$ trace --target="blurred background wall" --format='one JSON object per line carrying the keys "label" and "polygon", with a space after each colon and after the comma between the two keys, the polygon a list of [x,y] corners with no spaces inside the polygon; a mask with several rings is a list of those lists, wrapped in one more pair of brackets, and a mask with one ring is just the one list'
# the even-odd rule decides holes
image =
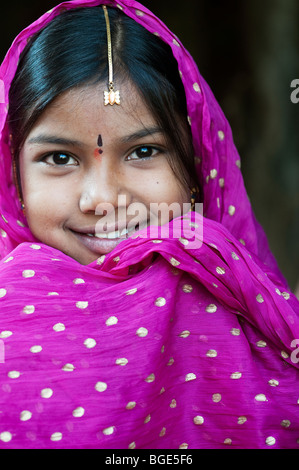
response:
{"label": "blurred background wall", "polygon": [[[144,0],[143,4],[160,17],[181,40],[194,57],[202,74],[209,84],[230,122],[234,135],[235,142],[241,156],[243,173],[248,193],[257,217],[267,234],[271,248],[277,259],[281,269],[293,290],[299,287],[299,104],[291,102],[291,82],[299,77],[299,0]],[[54,0],[13,0],[1,6],[0,49],[1,61],[15,36],[26,26],[59,2]]]}

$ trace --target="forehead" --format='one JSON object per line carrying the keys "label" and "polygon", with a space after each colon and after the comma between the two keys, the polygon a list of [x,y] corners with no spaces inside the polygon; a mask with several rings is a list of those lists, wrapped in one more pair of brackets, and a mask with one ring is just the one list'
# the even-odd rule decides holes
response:
{"label": "forehead", "polygon": [[36,129],[43,130],[59,129],[62,132],[75,132],[81,134],[85,132],[90,133],[92,129],[99,133],[114,128],[116,132],[127,132],[134,128],[142,126],[146,127],[155,124],[155,120],[152,114],[148,109],[142,96],[131,82],[123,82],[117,87],[120,92],[120,104],[108,105],[104,106],[104,91],[108,91],[106,85],[101,83],[99,84],[70,89],[59,96],[46,108],[31,130],[29,137]]}

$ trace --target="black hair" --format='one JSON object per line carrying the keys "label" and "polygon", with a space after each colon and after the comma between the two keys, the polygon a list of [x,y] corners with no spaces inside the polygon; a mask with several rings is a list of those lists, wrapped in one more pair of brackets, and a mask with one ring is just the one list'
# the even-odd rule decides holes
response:
{"label": "black hair", "polygon": [[[10,89],[9,104],[9,123],[15,157],[17,160],[19,151],[32,127],[44,110],[57,96],[74,87],[85,85],[91,85],[108,80],[107,33],[103,11],[101,7],[70,9],[54,18],[48,25],[30,39],[21,55],[17,71]],[[164,129],[168,144],[177,158],[169,163],[180,182],[190,188],[197,183],[190,126],[188,125],[185,93],[180,77],[177,63],[168,45],[116,8],[108,8],[111,30],[114,72],[115,81],[128,79],[132,81],[143,96],[145,102],[159,125]]]}

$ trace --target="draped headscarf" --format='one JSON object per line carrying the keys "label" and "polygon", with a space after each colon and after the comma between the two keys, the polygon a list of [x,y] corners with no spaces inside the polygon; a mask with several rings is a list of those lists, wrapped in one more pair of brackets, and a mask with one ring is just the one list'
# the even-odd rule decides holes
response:
{"label": "draped headscarf", "polygon": [[[299,446],[298,383],[299,341],[298,302],[289,289],[269,249],[265,234],[255,218],[243,182],[240,160],[228,122],[193,60],[176,36],[146,8],[132,0],[117,1],[76,0],[60,4],[21,32],[6,55],[0,70],[0,256],[0,448],[150,448],[154,449],[219,448],[295,448]],[[13,177],[7,118],[9,87],[17,68],[19,56],[30,37],[66,9],[106,4],[119,9],[171,46],[185,89],[189,122],[191,126],[197,174],[204,196],[204,215],[189,213],[180,220],[184,227],[184,237],[169,238],[164,227],[159,237],[132,237],[120,243],[112,252],[87,266],[83,266],[63,253],[36,240],[31,233],[21,209]],[[195,235],[200,242],[196,248],[188,247],[188,239]],[[177,230],[176,221],[171,224]]]}

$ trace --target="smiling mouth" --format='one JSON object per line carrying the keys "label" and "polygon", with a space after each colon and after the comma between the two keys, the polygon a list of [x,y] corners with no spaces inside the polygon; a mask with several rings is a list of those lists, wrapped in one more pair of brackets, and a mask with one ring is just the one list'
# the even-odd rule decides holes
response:
{"label": "smiling mouth", "polygon": [[102,232],[96,232],[88,231],[82,232],[75,230],[70,230],[80,243],[82,245],[90,251],[98,255],[108,254],[121,242],[129,238],[130,235],[137,231],[137,227],[133,226],[135,227],[125,228],[121,230]]}
{"label": "smiling mouth", "polygon": [[97,238],[102,239],[113,239],[126,238],[132,233],[136,231],[136,227],[133,227],[129,229],[125,228],[124,229],[120,231],[120,230],[108,232],[89,233],[85,234],[89,237]]}

